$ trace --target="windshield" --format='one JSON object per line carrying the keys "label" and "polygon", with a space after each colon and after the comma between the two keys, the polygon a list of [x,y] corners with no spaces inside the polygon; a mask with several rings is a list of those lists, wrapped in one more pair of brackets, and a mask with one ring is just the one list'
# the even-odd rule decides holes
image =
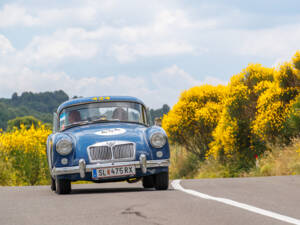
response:
{"label": "windshield", "polygon": [[60,122],[60,131],[73,125],[77,125],[96,122],[117,121],[129,122],[133,122],[147,124],[145,109],[141,104],[129,102],[103,102],[99,103],[93,103],[80,105],[67,108],[62,111],[59,118]]}

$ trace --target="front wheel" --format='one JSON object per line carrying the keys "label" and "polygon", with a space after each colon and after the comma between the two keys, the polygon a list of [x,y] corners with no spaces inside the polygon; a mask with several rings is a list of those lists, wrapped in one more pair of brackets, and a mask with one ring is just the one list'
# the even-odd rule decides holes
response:
{"label": "front wheel", "polygon": [[155,174],[154,177],[154,184],[155,182],[154,186],[156,190],[167,190],[169,185],[169,173],[167,172],[162,172],[164,173]]}
{"label": "front wheel", "polygon": [[153,188],[154,186],[154,179],[152,175],[150,176],[144,176],[142,179],[142,183],[144,188]]}
{"label": "front wheel", "polygon": [[56,191],[56,185],[55,178],[54,180],[51,176],[51,189],[52,191]]}
{"label": "front wheel", "polygon": [[57,177],[55,181],[56,185],[56,193],[59,194],[69,194],[71,191],[71,182],[69,180],[61,179],[57,179]]}

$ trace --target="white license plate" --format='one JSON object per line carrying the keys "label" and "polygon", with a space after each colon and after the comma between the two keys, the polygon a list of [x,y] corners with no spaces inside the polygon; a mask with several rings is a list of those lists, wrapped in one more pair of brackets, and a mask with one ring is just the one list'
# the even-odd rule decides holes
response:
{"label": "white license plate", "polygon": [[114,167],[109,167],[103,168],[93,169],[92,173],[92,177],[95,179],[99,178],[112,177],[118,177],[122,176],[135,175],[136,173],[135,166],[118,166]]}

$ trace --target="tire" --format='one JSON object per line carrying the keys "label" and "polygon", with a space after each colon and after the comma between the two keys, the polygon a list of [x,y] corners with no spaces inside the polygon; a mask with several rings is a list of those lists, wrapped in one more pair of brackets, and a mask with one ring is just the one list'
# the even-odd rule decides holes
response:
{"label": "tire", "polygon": [[54,180],[51,176],[51,185],[50,186],[52,191],[56,191],[56,185],[55,178]]}
{"label": "tire", "polygon": [[61,179],[57,179],[57,177],[55,181],[56,185],[56,193],[59,194],[69,194],[71,191],[71,182],[69,180]]}
{"label": "tire", "polygon": [[143,187],[146,188],[153,188],[154,186],[154,180],[153,176],[144,176],[142,180]]}
{"label": "tire", "polygon": [[161,173],[154,175],[154,184],[155,182],[154,186],[156,190],[167,190],[169,185],[169,174],[168,172],[164,172],[162,173]]}

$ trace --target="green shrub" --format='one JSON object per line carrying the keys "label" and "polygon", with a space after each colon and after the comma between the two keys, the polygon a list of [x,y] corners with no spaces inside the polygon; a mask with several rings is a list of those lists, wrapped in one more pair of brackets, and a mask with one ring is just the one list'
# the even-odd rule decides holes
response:
{"label": "green shrub", "polygon": [[0,186],[9,186],[13,184],[14,182],[14,175],[11,164],[9,161],[5,162],[4,159],[3,155],[1,156],[0,157]]}

